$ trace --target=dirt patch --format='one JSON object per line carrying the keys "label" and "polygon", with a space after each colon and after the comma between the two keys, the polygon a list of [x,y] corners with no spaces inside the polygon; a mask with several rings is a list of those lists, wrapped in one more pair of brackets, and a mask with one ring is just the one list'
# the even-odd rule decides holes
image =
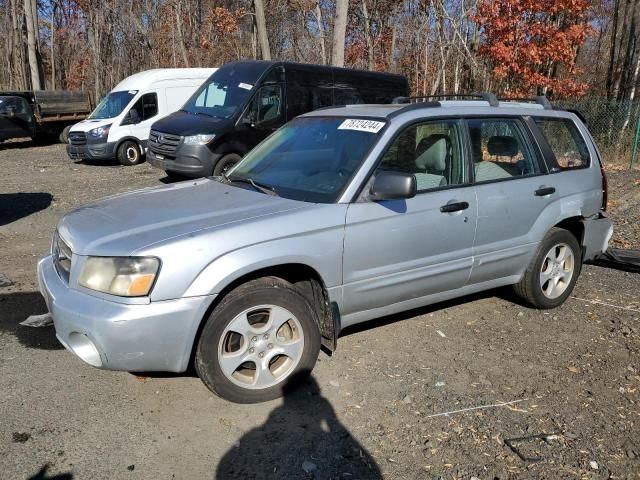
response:
{"label": "dirt patch", "polygon": [[[46,309],[37,291],[36,262],[48,249],[55,225],[64,212],[83,203],[118,192],[160,184],[165,175],[149,166],[90,165],[69,161],[62,145],[0,147],[0,212],[0,272],[13,282],[0,290],[0,467],[5,478],[52,478],[165,478],[408,479],[473,478],[640,478],[640,364],[640,275],[586,265],[572,297],[557,310],[541,311],[519,306],[508,289],[484,293],[375,321],[344,332],[334,357],[321,356],[309,383],[282,400],[251,406],[230,404],[215,397],[191,374],[139,376],[93,369],[60,347],[52,327],[33,329],[17,323]],[[610,172],[611,215],[616,225],[615,244],[639,247],[639,172]]]}

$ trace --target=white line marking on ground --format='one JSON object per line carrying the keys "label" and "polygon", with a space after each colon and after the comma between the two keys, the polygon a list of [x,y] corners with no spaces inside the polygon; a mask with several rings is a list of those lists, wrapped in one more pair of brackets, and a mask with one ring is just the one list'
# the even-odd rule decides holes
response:
{"label": "white line marking on ground", "polygon": [[624,310],[633,312],[638,313],[640,313],[640,310],[627,307],[620,306],[603,302],[596,300],[590,300],[573,296],[569,298],[571,298],[589,303],[601,305]]}
{"label": "white line marking on ground", "polygon": [[434,414],[425,416],[425,418],[429,418],[441,416],[448,416],[452,414],[459,413],[476,410],[483,409],[506,406],[521,402],[527,401],[529,399],[527,398],[523,399],[515,400],[508,402],[504,402],[495,404],[485,405],[456,410]]}

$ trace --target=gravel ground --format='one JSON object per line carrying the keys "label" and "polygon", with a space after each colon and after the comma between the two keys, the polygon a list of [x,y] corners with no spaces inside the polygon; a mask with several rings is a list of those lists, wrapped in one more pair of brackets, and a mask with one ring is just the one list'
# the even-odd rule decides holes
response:
{"label": "gravel ground", "polygon": [[[0,148],[0,271],[14,282],[0,289],[0,478],[148,479],[198,478],[376,479],[640,478],[640,341],[640,275],[586,265],[572,297],[559,309],[544,312],[520,306],[507,290],[493,291],[379,320],[344,333],[333,358],[322,354],[308,384],[280,400],[257,405],[235,405],[215,397],[191,374],[139,376],[98,370],[82,363],[58,344],[52,328],[27,328],[17,324],[28,316],[46,312],[36,284],[35,263],[47,250],[55,224],[64,212],[81,203],[117,192],[158,184],[164,175],[145,164],[134,167],[76,164],[67,159],[62,145],[39,147],[17,142]],[[610,172],[611,213],[617,226],[614,244],[639,248],[640,173]],[[504,444],[506,439],[526,438],[513,443],[516,452]]]}

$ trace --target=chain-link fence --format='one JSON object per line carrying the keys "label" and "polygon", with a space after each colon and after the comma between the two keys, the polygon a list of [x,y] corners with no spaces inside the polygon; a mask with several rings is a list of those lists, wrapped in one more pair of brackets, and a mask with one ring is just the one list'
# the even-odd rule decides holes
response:
{"label": "chain-link fence", "polygon": [[581,99],[557,101],[553,103],[561,108],[576,110],[583,115],[591,132],[595,139],[606,163],[631,166],[640,164],[638,157],[640,153],[640,101],[614,101],[601,98],[581,98]]}

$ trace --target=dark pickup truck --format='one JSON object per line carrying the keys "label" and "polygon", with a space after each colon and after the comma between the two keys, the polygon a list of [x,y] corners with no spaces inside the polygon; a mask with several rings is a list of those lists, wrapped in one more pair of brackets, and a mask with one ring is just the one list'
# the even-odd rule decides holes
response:
{"label": "dark pickup truck", "polygon": [[0,91],[0,142],[9,139],[16,138],[29,137],[34,140],[46,138],[57,137],[63,143],[67,143],[69,130],[72,125],[85,118],[92,111],[92,102],[86,93],[79,91]]}

